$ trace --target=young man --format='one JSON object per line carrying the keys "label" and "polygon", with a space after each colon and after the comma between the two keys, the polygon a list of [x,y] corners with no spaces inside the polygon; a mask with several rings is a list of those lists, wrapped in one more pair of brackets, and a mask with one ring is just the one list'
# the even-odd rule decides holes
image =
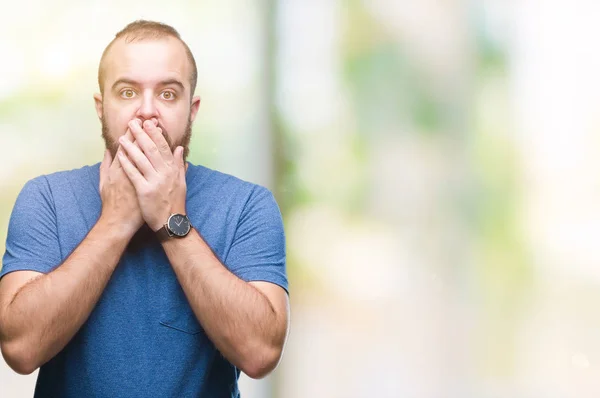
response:
{"label": "young man", "polygon": [[135,21],[119,32],[103,53],[99,68],[100,93],[93,96],[107,149],[102,164],[37,177],[27,183],[19,195],[11,216],[0,278],[0,344],[5,361],[18,373],[28,374],[40,367],[35,397],[238,397],[237,381],[240,370],[254,378],[261,378],[275,368],[281,357],[288,330],[289,321],[284,232],[279,208],[267,189],[185,161],[193,122],[201,100],[193,95],[197,77],[196,65],[190,50],[171,26],[149,21]]}

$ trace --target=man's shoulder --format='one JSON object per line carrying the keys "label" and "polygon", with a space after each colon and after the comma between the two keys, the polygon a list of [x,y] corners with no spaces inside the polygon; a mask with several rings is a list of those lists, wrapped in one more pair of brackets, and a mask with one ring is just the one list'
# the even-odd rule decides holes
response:
{"label": "man's shoulder", "polygon": [[87,191],[90,189],[90,183],[94,178],[98,179],[97,172],[95,174],[93,169],[98,167],[99,163],[95,165],[87,165],[77,168],[55,171],[38,175],[26,181],[21,191],[24,195],[41,195],[45,197],[54,196],[58,193],[67,191],[78,191],[82,190]]}
{"label": "man's shoulder", "polygon": [[192,189],[200,189],[205,192],[209,191],[223,195],[229,194],[234,195],[238,198],[249,195],[253,192],[260,191],[269,191],[267,188],[259,184],[248,181],[228,173],[220,171],[201,165],[196,165],[189,163],[189,167],[193,168],[193,177],[190,183]]}
{"label": "man's shoulder", "polygon": [[93,171],[98,169],[99,163],[91,165],[85,165],[78,168],[69,169],[63,170],[58,170],[50,173],[44,174],[36,178],[45,178],[51,181],[59,181],[68,180],[74,178],[89,177],[89,172]]}
{"label": "man's shoulder", "polygon": [[69,180],[71,178],[76,177],[87,176],[88,170],[95,166],[86,165],[81,167],[72,169],[64,170],[59,170],[47,173],[40,174],[25,181],[25,186],[33,186],[40,187],[47,186],[50,184],[60,183],[60,182]]}
{"label": "man's shoulder", "polygon": [[54,183],[68,180],[74,178],[89,177],[89,172],[98,167],[99,163],[94,165],[85,165],[81,167],[77,168],[62,170],[58,170],[46,173],[44,173],[34,177],[27,181],[27,183],[39,184],[43,184],[49,182]]}

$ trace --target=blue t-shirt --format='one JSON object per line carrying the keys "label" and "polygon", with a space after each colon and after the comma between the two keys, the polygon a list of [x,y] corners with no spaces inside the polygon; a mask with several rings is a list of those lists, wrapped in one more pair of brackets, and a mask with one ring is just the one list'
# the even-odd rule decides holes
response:
{"label": "blue t-shirt", "polygon": [[[97,304],[82,327],[62,351],[40,368],[35,393],[35,397],[239,397],[237,382],[240,372],[218,352],[195,317],[164,251],[151,231],[143,229],[129,244]],[[207,168],[190,164],[187,173],[187,213],[193,225],[225,266],[243,281],[267,281],[288,289],[285,267],[285,241],[281,214],[272,194],[265,188]],[[18,197],[11,216],[0,278],[11,271],[30,270],[47,273],[59,266],[79,244],[97,221],[101,210],[98,164],[41,176],[27,182]]]}

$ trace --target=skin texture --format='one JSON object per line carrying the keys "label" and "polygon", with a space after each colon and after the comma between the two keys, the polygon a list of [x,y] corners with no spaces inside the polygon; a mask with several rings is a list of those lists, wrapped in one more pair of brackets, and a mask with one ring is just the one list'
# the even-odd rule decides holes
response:
{"label": "skin texture", "polygon": [[[186,186],[185,175],[187,168],[185,161],[191,128],[200,104],[200,97],[192,97],[189,80],[190,68],[184,49],[179,40],[168,38],[128,42],[117,40],[109,51],[103,93],[93,95],[107,150],[100,168],[101,216],[88,235],[61,265],[48,274],[26,271],[12,272],[0,280],[0,345],[4,358],[15,371],[25,374],[32,372],[62,350],[88,317],[111,276],[128,243],[145,222],[154,232],[162,227],[171,213],[185,213]],[[274,369],[280,360],[289,330],[289,299],[282,287],[266,282],[244,282],[227,270],[196,231],[192,230],[187,237],[163,241],[163,247],[196,316],[219,351],[231,362],[253,378],[263,377]]]}

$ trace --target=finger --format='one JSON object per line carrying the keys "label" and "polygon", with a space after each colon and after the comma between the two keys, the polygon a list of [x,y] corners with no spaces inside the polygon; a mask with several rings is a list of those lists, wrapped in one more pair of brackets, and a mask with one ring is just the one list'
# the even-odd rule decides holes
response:
{"label": "finger", "polygon": [[[163,171],[165,165],[165,161],[159,151],[156,145],[145,130],[142,127],[140,123],[139,125],[135,119],[129,123],[130,129],[138,144],[141,149],[156,171]],[[148,124],[152,124],[152,122],[145,122]]]}
{"label": "finger", "polygon": [[105,149],[104,157],[101,163],[100,168],[99,190],[101,192],[109,169],[112,162],[112,158],[109,150]]}
{"label": "finger", "polygon": [[109,150],[105,148],[104,156],[100,166],[100,172],[102,176],[105,172],[106,173],[112,162],[112,158]]}
{"label": "finger", "polygon": [[[127,129],[126,133],[123,135],[127,140],[133,142],[139,149],[139,146],[137,142],[134,138],[130,130],[131,129]],[[114,167],[118,169],[119,168],[121,167],[118,156],[117,158],[116,156],[113,161]],[[117,153],[123,150],[120,144],[117,149]]]}
{"label": "finger", "polygon": [[[119,156],[115,156],[111,165],[112,170],[113,169],[117,169],[121,168],[121,165],[119,160]],[[132,139],[132,136],[129,130],[129,128],[124,136],[128,138],[128,139]],[[123,151],[122,147],[120,144],[117,149],[116,155]]]}
{"label": "finger", "polygon": [[125,173],[133,185],[137,192],[140,192],[144,188],[147,183],[145,178],[127,156],[121,151],[118,155],[120,162]]}
{"label": "finger", "polygon": [[173,155],[176,160],[177,164],[181,170],[185,171],[185,165],[183,157],[184,149],[182,146],[178,146],[175,150],[173,154]]}
{"label": "finger", "polygon": [[179,174],[182,181],[185,185],[186,177],[186,171],[185,162],[183,158],[184,149],[182,146],[178,146],[175,150],[173,154],[178,166],[179,170]]}
{"label": "finger", "polygon": [[168,160],[173,160],[173,155],[170,147],[168,143],[162,133],[162,129],[160,127],[154,126],[152,122],[146,121],[143,125],[144,130],[148,135],[155,145],[163,159]]}
{"label": "finger", "polygon": [[142,150],[132,142],[128,141],[125,137],[121,137],[119,140],[122,148],[129,159],[133,161],[138,170],[144,175],[146,179],[149,179],[157,172]]}

